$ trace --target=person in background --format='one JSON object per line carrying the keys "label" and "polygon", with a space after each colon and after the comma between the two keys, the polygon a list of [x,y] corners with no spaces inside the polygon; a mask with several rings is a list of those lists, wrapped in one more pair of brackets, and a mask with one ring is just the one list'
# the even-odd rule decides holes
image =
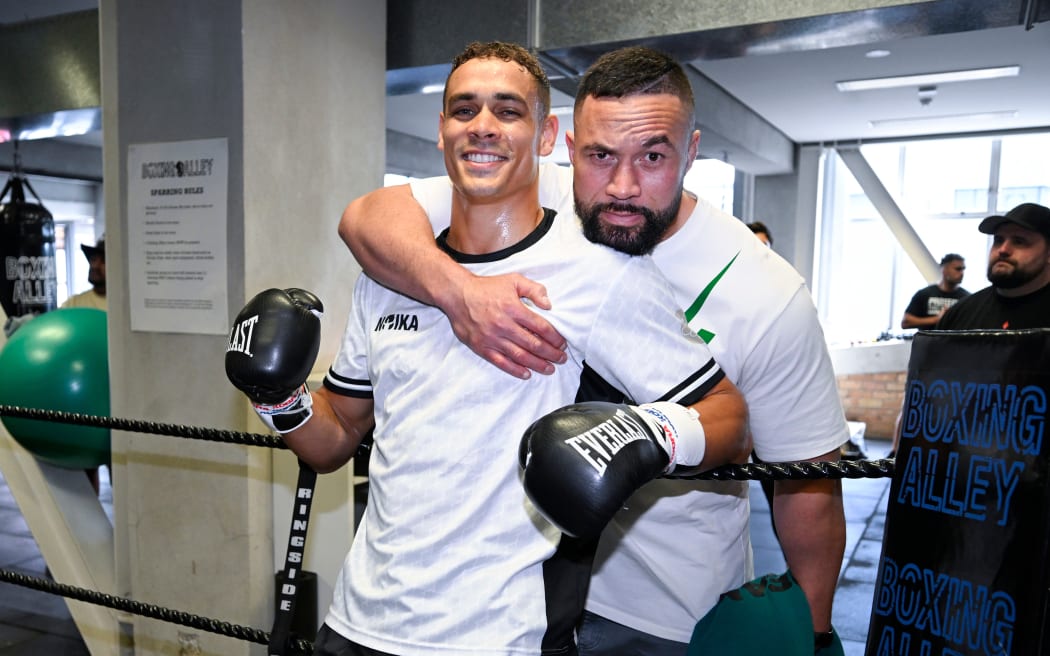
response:
{"label": "person in background", "polygon": [[[939,330],[998,329],[1022,329],[1050,327],[1050,208],[1032,203],[1024,203],[1012,209],[1004,215],[993,215],[985,218],[979,225],[979,231],[993,236],[988,262],[987,277],[991,285],[956,302],[943,312],[933,328]],[[895,457],[899,442],[901,415],[898,416],[894,431],[893,445],[888,457]]]}
{"label": "person in background", "polygon": [[960,286],[965,273],[965,260],[960,254],[948,253],[940,260],[941,278],[939,282],[921,289],[914,294],[905,311],[901,324],[903,329],[920,328],[933,328],[945,311],[958,301],[970,295],[970,292]]}
{"label": "person in background", "polygon": [[[89,290],[70,296],[59,308],[89,308],[107,311],[105,240],[102,236],[93,247],[82,243],[81,249],[89,263],[88,280],[92,286]],[[84,470],[97,495],[100,491],[99,470],[97,467]]]}
{"label": "person in background", "polygon": [[987,268],[987,277],[991,285],[957,302],[942,315],[935,326],[939,330],[998,329],[1025,329],[1050,327],[1050,208],[1033,203],[1025,203],[1013,208],[1003,216],[995,215],[985,218],[979,225],[980,232],[993,236]]}
{"label": "person in background", "polygon": [[755,236],[767,246],[772,248],[773,244],[773,238],[769,229],[763,222],[757,221],[746,224],[747,226],[755,235]]}
{"label": "person in background", "polygon": [[88,280],[92,287],[88,290],[69,297],[60,307],[65,308],[92,308],[107,311],[106,286],[106,268],[105,241],[104,237],[98,240],[94,246],[82,244],[80,248],[88,260],[89,265]]}

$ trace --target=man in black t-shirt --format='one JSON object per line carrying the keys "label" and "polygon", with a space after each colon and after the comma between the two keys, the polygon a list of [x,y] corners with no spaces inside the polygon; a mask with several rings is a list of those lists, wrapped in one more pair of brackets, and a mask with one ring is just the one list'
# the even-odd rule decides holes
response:
{"label": "man in black t-shirt", "polygon": [[958,301],[971,294],[960,286],[965,270],[965,260],[960,254],[950,253],[943,257],[940,263],[942,276],[938,283],[929,285],[915,293],[905,311],[901,324],[901,328],[933,328],[944,312]]}
{"label": "man in black t-shirt", "polygon": [[989,216],[978,225],[980,232],[994,236],[989,255],[987,274],[991,286],[981,290],[958,302],[943,315],[935,327],[940,330],[988,329],[1022,329],[1050,327],[1050,208],[1032,203],[1024,203],[1007,212],[1005,216]]}
{"label": "man in black t-shirt", "polygon": [[[944,312],[934,328],[938,330],[998,329],[1025,329],[1050,327],[1050,208],[1032,203],[1024,203],[1012,209],[1004,216],[993,215],[984,219],[979,226],[980,232],[994,236],[989,255],[987,275],[991,285],[959,301]],[[893,445],[888,457],[895,457],[900,435],[900,415],[894,429]]]}

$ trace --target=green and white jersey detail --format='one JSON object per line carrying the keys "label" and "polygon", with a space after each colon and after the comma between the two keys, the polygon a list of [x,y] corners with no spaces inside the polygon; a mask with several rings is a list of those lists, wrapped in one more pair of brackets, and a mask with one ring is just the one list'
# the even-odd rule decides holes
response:
{"label": "green and white jersey detail", "polygon": [[518,446],[525,429],[541,415],[575,401],[585,367],[639,401],[668,400],[691,405],[724,377],[705,345],[686,328],[666,282],[650,258],[632,258],[586,241],[570,213],[559,217],[549,211],[536,231],[516,246],[488,256],[453,256],[474,272],[485,276],[517,271],[546,285],[554,309],[544,314],[567,340],[569,361],[552,375],[517,380],[485,362],[457,340],[441,311],[389,290],[362,274],[357,283],[344,341],[324,385],[333,392],[375,398],[375,439],[370,465],[370,494],[366,512],[343,567],[326,623],[345,637],[374,649],[406,656],[429,654],[534,654],[571,645],[573,626],[582,608],[585,582],[560,574],[559,532],[541,518],[527,499],[519,479]]}
{"label": "green and white jersey detail", "polygon": [[[700,199],[687,224],[655,249],[652,259],[671,283],[677,306],[683,310],[693,331],[704,339],[727,376],[737,385],[748,403],[756,454],[765,461],[792,461],[815,457],[834,450],[848,439],[848,430],[818,315],[803,278],[780,256],[760,242],[741,221]],[[719,595],[753,578],[749,529],[748,487],[746,483],[658,480],[647,485],[634,495],[603,536],[588,599],[587,608],[618,623],[671,640],[688,643],[695,623],[715,605]],[[546,164],[541,167],[541,203],[565,213],[572,211],[572,174],[569,168]],[[432,217],[447,215],[450,198],[448,178],[433,178],[413,183],[413,193],[428,212],[437,231],[445,227]]]}

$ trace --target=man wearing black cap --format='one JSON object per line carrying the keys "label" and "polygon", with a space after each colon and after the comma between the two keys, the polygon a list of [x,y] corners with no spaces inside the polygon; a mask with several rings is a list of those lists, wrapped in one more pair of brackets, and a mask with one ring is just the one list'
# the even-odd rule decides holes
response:
{"label": "man wearing black cap", "polygon": [[94,247],[85,244],[81,244],[81,249],[87,258],[89,263],[88,281],[92,285],[92,289],[72,296],[63,303],[61,308],[92,308],[107,311],[106,286],[105,239],[101,237]]}
{"label": "man wearing black cap", "polygon": [[940,330],[988,329],[1021,329],[1050,327],[1050,208],[1032,203],[1024,203],[1012,209],[1003,216],[989,216],[978,225],[981,232],[993,236],[987,273],[991,286],[981,290],[955,304],[942,316],[936,327]]}

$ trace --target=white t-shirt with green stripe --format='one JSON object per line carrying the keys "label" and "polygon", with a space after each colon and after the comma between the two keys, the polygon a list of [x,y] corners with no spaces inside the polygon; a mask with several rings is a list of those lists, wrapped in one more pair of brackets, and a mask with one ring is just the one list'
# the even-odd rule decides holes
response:
{"label": "white t-shirt with green stripe", "polygon": [[[780,256],[759,241],[743,222],[699,198],[694,213],[680,230],[657,246],[652,257],[671,285],[677,305],[684,310],[691,328],[706,340],[716,360],[747,399],[756,453],[763,460],[775,462],[808,459],[835,450],[849,438],[847,427],[822,329],[804,279]],[[587,603],[588,609],[610,620],[670,640],[689,643],[694,624],[716,604],[719,595],[753,578],[749,528],[748,487],[746,483],[660,480],[641,488],[604,533]],[[569,168],[548,164],[541,166],[540,203],[565,213],[572,212],[572,174]],[[450,197],[448,178],[433,178],[413,183],[413,193],[430,216],[436,232],[446,227],[438,217],[447,216]]]}

